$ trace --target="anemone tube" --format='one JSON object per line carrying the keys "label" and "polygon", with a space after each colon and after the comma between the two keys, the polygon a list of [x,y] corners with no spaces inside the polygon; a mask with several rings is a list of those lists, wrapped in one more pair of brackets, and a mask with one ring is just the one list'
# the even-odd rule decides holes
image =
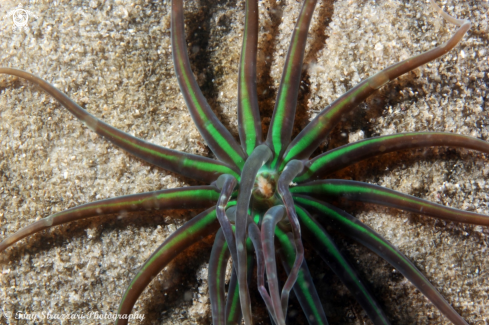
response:
{"label": "anemone tube", "polygon": [[[172,49],[174,64],[181,91],[195,124],[217,160],[181,152],[155,145],[127,134],[99,120],[47,82],[27,72],[10,68],[0,68],[0,73],[17,76],[31,81],[53,97],[89,128],[124,150],[148,162],[176,173],[212,184],[137,194],[88,203],[42,219],[9,236],[0,243],[0,252],[25,237],[51,227],[77,220],[121,212],[181,208],[207,208],[167,238],[149,258],[133,278],[121,300],[118,313],[129,316],[137,299],[152,280],[172,259],[202,238],[217,232],[210,260],[209,284],[213,324],[240,324],[242,317],[247,325],[253,324],[248,284],[253,265],[253,251],[256,255],[258,287],[273,322],[281,325],[286,323],[289,292],[294,290],[310,324],[327,324],[326,314],[319,299],[305,260],[301,232],[307,233],[306,239],[352,292],[374,324],[390,324],[381,307],[337,247],[321,223],[325,223],[366,246],[394,266],[407,278],[455,325],[467,324],[415,266],[387,240],[354,217],[319,198],[340,199],[380,204],[452,221],[489,226],[489,216],[450,208],[390,190],[360,182],[333,179],[317,180],[335,171],[366,158],[397,150],[433,146],[446,146],[466,148],[489,154],[489,143],[478,139],[449,133],[423,132],[399,134],[368,139],[339,148],[309,159],[313,152],[343,116],[389,81],[445,54],[457,45],[471,26],[469,21],[456,19],[446,14],[431,0],[432,5],[446,20],[460,27],[447,43],[391,66],[366,79],[340,97],[319,114],[291,141],[297,98],[308,31],[317,0],[305,0],[299,15],[287,56],[267,139],[263,142],[256,90],[256,66],[258,30],[257,0],[246,0],[246,18],[238,81],[239,144],[214,114],[198,86],[190,67],[185,38],[182,0],[173,0],[171,9]],[[275,256],[276,252],[288,276],[280,294]],[[230,256],[234,265],[227,295],[225,291],[224,269]],[[116,319],[116,325],[127,324],[127,318]]]}

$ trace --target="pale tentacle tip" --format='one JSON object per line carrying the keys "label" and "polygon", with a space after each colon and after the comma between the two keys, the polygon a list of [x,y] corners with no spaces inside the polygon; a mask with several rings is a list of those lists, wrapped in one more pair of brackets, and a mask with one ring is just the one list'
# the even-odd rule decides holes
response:
{"label": "pale tentacle tip", "polygon": [[467,24],[471,24],[472,23],[468,20],[464,19],[458,19],[450,15],[442,10],[440,6],[438,6],[434,0],[430,0],[431,5],[435,11],[436,11],[447,21],[455,25],[460,26]]}

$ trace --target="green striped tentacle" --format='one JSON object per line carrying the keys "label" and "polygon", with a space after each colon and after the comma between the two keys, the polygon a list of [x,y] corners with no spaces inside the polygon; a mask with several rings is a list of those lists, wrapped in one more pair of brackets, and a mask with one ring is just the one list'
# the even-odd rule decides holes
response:
{"label": "green striped tentacle", "polygon": [[257,0],[246,0],[246,16],[238,79],[238,127],[241,145],[248,156],[251,154],[255,147],[261,143],[262,139],[261,122],[257,96],[256,77],[257,45],[259,22],[258,21],[258,4]]}
{"label": "green striped tentacle", "polygon": [[271,166],[272,168],[276,167],[291,138],[295,115],[298,93],[300,82],[304,53],[308,31],[317,0],[306,0],[303,5],[295,26],[285,63],[281,81],[279,88],[276,102],[267,137],[266,142],[273,152],[274,156]]}
{"label": "green striped tentacle", "polygon": [[238,170],[227,165],[227,164],[204,157],[181,152],[156,145],[134,137],[115,128],[94,117],[64,94],[47,82],[27,72],[21,70],[6,68],[0,68],[0,73],[17,76],[33,82],[58,101],[63,106],[67,109],[76,117],[83,122],[91,129],[98,134],[124,150],[150,163],[168,170],[191,178],[209,182],[216,180],[219,175],[227,173],[239,178]]}
{"label": "green striped tentacle", "polygon": [[[242,314],[240,302],[239,293],[238,277],[235,268],[233,267],[227,295],[226,304],[226,318],[227,322],[226,325],[241,325],[243,317]],[[248,282],[251,282],[251,278],[253,269],[254,269],[253,256],[252,254],[248,254],[247,266],[247,270]],[[252,244],[250,239],[247,240],[247,248],[250,253],[252,250]]]}
{"label": "green striped tentacle", "polygon": [[[297,280],[293,288],[295,294],[308,321],[309,325],[328,325],[328,322],[310,273],[305,260],[304,259],[299,271]],[[293,244],[293,238],[289,237],[284,231],[277,227],[275,230],[275,235],[279,242],[280,247],[279,252],[284,268],[289,275],[295,260],[295,247]],[[299,215],[302,212],[298,211]]]}
{"label": "green striped tentacle", "polygon": [[[285,207],[282,205],[272,207],[266,212],[261,225],[261,242],[267,278],[268,281],[269,295],[267,306],[273,317],[274,322],[278,325],[285,325],[288,299],[288,292],[286,292],[287,296],[287,299],[281,300],[276,261],[275,236],[275,229],[277,224],[285,218]],[[297,267],[296,275],[299,271]]]}
{"label": "green striped tentacle", "polygon": [[315,250],[345,285],[354,296],[358,303],[360,304],[374,324],[379,325],[389,325],[390,323],[379,304],[362,282],[355,271],[342,254],[324,228],[310,216],[308,212],[297,205],[296,208],[300,219],[302,228],[306,236],[305,237],[312,245]]}
{"label": "green striped tentacle", "polygon": [[287,212],[288,219],[289,221],[294,239],[294,244],[296,251],[296,259],[293,265],[286,281],[283,286],[281,298],[284,310],[284,314],[286,314],[286,308],[288,304],[289,291],[292,289],[294,285],[304,258],[304,250],[301,237],[301,233],[299,221],[295,209],[293,198],[289,189],[289,186],[292,181],[303,169],[304,161],[294,160],[289,162],[282,172],[277,183],[277,191],[282,200]]}
{"label": "green striped tentacle", "polygon": [[[248,229],[248,235],[252,242],[255,252],[257,264],[257,282],[258,290],[266,306],[270,316],[274,324],[281,324],[277,319],[276,310],[274,307],[272,299],[265,286],[265,264],[264,248],[259,227],[254,222],[249,222]],[[270,277],[270,274],[267,278],[272,282],[276,282],[276,273],[274,277]],[[273,287],[269,281],[269,287],[271,291]],[[247,255],[252,257],[252,254]]]}
{"label": "green striped tentacle", "polygon": [[220,176],[216,182],[217,187],[222,190],[221,191],[216,208],[216,215],[218,219],[224,237],[227,244],[226,247],[228,248],[232,258],[233,263],[237,263],[237,252],[233,226],[230,221],[227,215],[226,210],[227,205],[232,196],[234,188],[236,187],[237,183],[236,179],[233,176],[225,174]]}
{"label": "green striped tentacle", "polygon": [[[455,47],[461,40],[471,26],[470,22],[466,20],[448,20],[460,27],[450,39],[449,41],[433,49],[393,65],[364,80],[341,96],[316,116],[299,134],[290,144],[284,154],[284,159],[282,166],[292,159],[307,159],[325,138],[342,117],[373,93],[388,82],[424,64],[440,57]],[[447,19],[446,15],[442,16]]]}
{"label": "green striped tentacle", "polygon": [[188,56],[184,26],[183,5],[182,0],[172,0],[171,26],[172,52],[174,64],[179,85],[193,120],[207,144],[218,159],[241,169],[247,156],[229,131],[224,127],[210,107],[203,95],[191,70],[190,64]]}
{"label": "green striped tentacle", "polygon": [[246,325],[252,325],[251,312],[251,306],[247,281],[246,267],[247,263],[246,239],[248,218],[248,210],[250,203],[254,182],[259,169],[270,159],[272,155],[271,151],[266,144],[262,144],[255,148],[247,160],[243,168],[236,208],[236,219],[235,223],[236,227],[235,236],[236,240],[237,258],[238,258],[236,268],[238,277],[239,289],[241,308]]}
{"label": "green striped tentacle", "polygon": [[[237,325],[241,324],[242,314],[240,304],[236,271],[233,264],[232,273],[227,296],[224,303],[224,292],[225,284],[224,277],[227,265],[230,255],[230,250],[222,227],[217,233],[212,250],[209,265],[209,291],[212,313],[213,325],[219,324],[228,325]],[[235,213],[234,204],[233,207],[226,212],[231,215]],[[218,211],[216,209],[216,217],[219,218]],[[252,261],[248,261],[249,265],[253,265]],[[234,232],[234,227],[230,230]]]}
{"label": "green striped tentacle", "polygon": [[[219,228],[219,224],[217,220],[215,206],[201,213],[186,223],[166,239],[163,243],[147,260],[130,283],[123,296],[118,310],[118,314],[127,315],[131,314],[132,309],[137,300],[146,287],[159,272],[178,255],[187,248],[199,241],[204,237],[213,233]],[[127,319],[118,319],[114,325],[127,325]],[[234,205],[234,202],[230,202],[229,205]]]}
{"label": "green striped tentacle", "polygon": [[[221,316],[226,321],[221,324],[232,325],[240,325],[242,317],[241,309],[240,305],[237,278],[237,274],[233,262],[233,267],[226,300],[225,305],[221,306],[221,299],[217,300],[212,298],[213,292],[209,288],[213,317],[213,324],[221,322]],[[216,252],[211,254],[211,259],[209,263],[209,284],[214,281],[210,277],[216,275],[220,276],[221,273],[215,272],[211,270],[211,266],[214,262],[220,264],[213,269],[217,269],[224,267],[224,272],[230,255],[229,247],[224,233],[221,228],[216,236],[213,248]],[[235,206],[234,203],[226,212],[230,219],[235,213]],[[222,284],[224,289],[225,283],[219,279],[219,283],[216,284],[214,290],[219,290],[218,294],[221,294],[219,286]],[[252,268],[247,270],[250,275],[253,267],[252,260],[248,259],[248,265]],[[220,303],[217,308],[212,305],[216,303]],[[219,252],[219,261],[213,260],[217,257]],[[222,238],[218,237],[220,232],[222,232]],[[231,230],[234,231],[234,225]],[[214,247],[218,244],[218,248]],[[215,254],[215,258],[213,258],[213,254]],[[215,215],[219,218],[218,214]],[[215,318],[217,315],[217,321]]]}
{"label": "green striped tentacle", "polygon": [[337,230],[365,246],[384,259],[400,272],[413,284],[455,325],[468,325],[426,278],[414,265],[411,261],[400,252],[390,243],[372,229],[365,225],[356,218],[341,210],[333,206],[321,201],[306,197],[295,196],[294,200],[309,211],[318,213],[323,221]]}
{"label": "green striped tentacle", "polygon": [[144,193],[124,196],[98,201],[78,206],[52,215],[37,221],[9,236],[0,243],[0,252],[23,238],[51,227],[74,221],[97,216],[102,216],[123,212],[128,212],[165,209],[182,209],[205,208],[216,203],[219,196],[219,190],[212,186],[196,186],[193,187],[170,189]]}
{"label": "green striped tentacle", "polygon": [[301,185],[291,189],[292,194],[299,194],[308,195],[320,198],[326,197],[330,200],[341,199],[345,199],[351,201],[358,201],[377,204],[396,208],[450,221],[489,226],[489,216],[472,212],[452,208],[431,202],[375,185],[356,181],[336,179],[316,181]]}
{"label": "green striped tentacle", "polygon": [[227,295],[226,306],[226,321],[227,321],[226,325],[242,325],[242,315],[239,297],[239,289],[236,270],[233,267],[231,277],[229,284],[229,287]]}
{"label": "green striped tentacle", "polygon": [[230,255],[224,234],[223,233],[222,229],[219,229],[216,235],[212,249],[211,256],[209,261],[208,278],[209,295],[211,303],[211,308],[213,325],[226,325],[226,312],[225,308],[226,304],[225,299],[225,276],[227,264]]}
{"label": "green striped tentacle", "polygon": [[376,137],[367,139],[339,147],[320,155],[313,159],[306,162],[304,172],[293,180],[295,182],[300,183],[320,178],[364,159],[390,152],[401,150],[433,146],[446,146],[463,148],[477,150],[489,154],[489,143],[479,139],[467,136],[457,134],[441,132],[412,132]]}

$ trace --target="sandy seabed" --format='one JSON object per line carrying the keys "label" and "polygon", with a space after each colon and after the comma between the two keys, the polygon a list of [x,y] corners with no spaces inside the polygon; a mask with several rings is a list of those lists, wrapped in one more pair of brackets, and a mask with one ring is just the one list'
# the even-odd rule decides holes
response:
{"label": "sandy seabed", "polygon": [[[169,1],[0,1],[0,65],[29,71],[54,84],[98,118],[128,133],[170,148],[201,155],[211,155],[188,114],[175,78],[171,56]],[[0,76],[0,239],[36,220],[77,205],[111,197],[196,184],[187,179],[152,166],[118,149],[88,129],[39,89],[18,78]],[[0,324],[32,324],[32,320],[14,321],[15,314],[114,314],[129,282],[146,259],[165,238],[196,213],[171,211],[95,218],[63,226],[25,239],[0,255]],[[443,57],[387,85],[347,116],[328,139],[330,148],[366,137],[413,131],[439,131],[454,132],[489,140],[488,70],[488,2],[447,0],[441,3],[451,15],[472,20],[473,26],[458,47]],[[303,127],[308,119],[361,80],[394,63],[431,48],[447,40],[455,29],[434,13],[427,1],[323,1],[319,1],[311,28],[304,69],[297,128]],[[449,223],[391,209],[357,205],[345,208],[386,237],[407,255],[470,324],[489,324],[489,229]],[[438,148],[392,154],[352,166],[343,176],[391,188],[449,206],[489,214],[489,157],[466,150]],[[244,1],[187,1],[185,5],[189,51],[195,74],[207,98],[224,124],[237,135],[236,101],[238,64],[244,23]],[[210,324],[206,263],[212,242],[210,238],[168,266],[139,299],[134,311],[146,318],[133,324]],[[394,324],[449,324],[446,320],[411,284],[371,252],[339,237],[363,275],[368,281]],[[291,33],[300,7],[298,0],[260,2],[260,24],[258,88],[264,125],[268,125]],[[309,261],[332,324],[370,324],[365,314],[317,257]],[[24,29],[15,28],[8,13],[21,4],[35,15]],[[64,324],[110,324],[111,319],[55,321]],[[53,320],[43,319],[38,324],[53,324]],[[264,316],[256,322],[265,324],[269,321]]]}

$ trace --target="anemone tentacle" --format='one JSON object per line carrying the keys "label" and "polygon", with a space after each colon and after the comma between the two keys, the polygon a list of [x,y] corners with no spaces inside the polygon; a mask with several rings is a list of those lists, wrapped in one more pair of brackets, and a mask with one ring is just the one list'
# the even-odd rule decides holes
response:
{"label": "anemone tentacle", "polygon": [[300,224],[296,213],[292,196],[289,189],[289,185],[292,181],[303,169],[303,162],[298,160],[293,160],[286,165],[279,178],[277,186],[277,190],[282,200],[287,212],[288,219],[292,229],[296,251],[296,259],[282,290],[281,301],[282,299],[282,306],[285,315],[286,313],[288,303],[289,293],[296,281],[300,267],[301,267],[304,257],[304,250],[301,237]]}
{"label": "anemone tentacle", "polygon": [[238,104],[237,108],[238,122],[238,128],[241,144],[245,152],[250,156],[253,151],[262,141],[261,119],[258,105],[258,101],[256,81],[256,67],[257,55],[258,33],[258,0],[246,0],[245,17],[245,23],[238,78]]}
{"label": "anemone tentacle", "polygon": [[304,172],[293,180],[296,182],[301,183],[317,179],[349,166],[352,164],[368,158],[395,151],[418,148],[436,146],[445,146],[476,150],[484,153],[489,154],[489,143],[479,139],[467,136],[457,134],[442,132],[414,132],[410,133],[403,133],[370,138],[342,146],[326,152],[306,162]]}
{"label": "anemone tentacle", "polygon": [[183,7],[183,0],[172,0],[171,4],[172,8],[172,31],[171,35],[172,43],[172,51],[175,69],[180,88],[188,107],[190,113],[201,134],[218,159],[242,169],[247,156],[241,147],[230,133],[222,124],[209,106],[200,89],[191,70],[190,63],[187,52],[186,39],[184,30]]}
{"label": "anemone tentacle", "polygon": [[[303,311],[307,318],[310,325],[329,325],[317,291],[314,285],[313,280],[308,268],[306,260],[304,259],[298,274],[297,280],[293,288],[295,294],[300,304]],[[279,252],[283,267],[289,276],[296,258],[295,255],[295,247],[292,234],[285,232],[277,226],[275,233],[280,245]]]}
{"label": "anemone tentacle", "polygon": [[[341,119],[346,114],[367,98],[378,89],[390,81],[416,68],[440,57],[455,47],[462,39],[466,32],[470,29],[471,25],[470,21],[466,20],[458,20],[448,19],[449,22],[460,27],[454,34],[449,41],[435,48],[393,65],[364,80],[341,96],[330,105],[321,111],[299,134],[290,144],[284,154],[283,166],[289,161],[293,159],[308,159],[314,151]],[[436,6],[433,0],[431,0],[432,5]],[[448,15],[442,15],[446,20]]]}
{"label": "anemone tentacle", "polygon": [[[228,260],[231,255],[228,242],[233,243],[225,238],[222,228],[218,232],[215,239],[209,263],[209,275],[208,280],[213,291],[209,293],[212,307],[212,313],[213,325],[223,324],[228,325],[241,325],[242,315],[239,294],[239,287],[237,281],[237,275],[235,266],[231,270],[232,274],[229,283],[229,287],[224,304],[224,293],[225,289],[224,274]],[[253,259],[252,255],[248,255],[247,267],[248,265],[247,273],[249,278],[253,269]],[[251,240],[253,240],[251,233],[246,244],[248,250],[252,250]],[[256,225],[252,221],[249,226]],[[230,205],[231,209],[236,206]],[[230,215],[235,213],[234,210]],[[221,288],[217,287],[221,284]],[[259,263],[258,268],[261,268]],[[216,278],[216,273],[219,278]],[[217,304],[214,307],[212,304]]]}
{"label": "anemone tentacle", "polygon": [[273,152],[273,160],[271,163],[272,168],[276,168],[291,138],[295,115],[296,107],[304,54],[308,31],[317,0],[305,0],[295,26],[282,74],[274,110],[269,129],[266,142]]}
{"label": "anemone tentacle", "polygon": [[216,184],[221,191],[216,209],[216,213],[224,236],[233,261],[236,263],[237,259],[237,254],[235,238],[232,226],[226,214],[225,210],[232,196],[234,189],[237,184],[237,180],[233,176],[225,174],[220,176],[216,183]]}
{"label": "anemone tentacle", "polygon": [[230,256],[226,240],[221,227],[218,231],[214,240],[209,261],[208,279],[209,287],[209,298],[211,302],[211,308],[213,325],[226,325],[226,312],[225,305],[226,307],[225,290],[225,273],[228,260]]}
{"label": "anemone tentacle", "polygon": [[265,270],[267,263],[265,263],[265,258],[263,242],[262,241],[260,229],[258,227],[254,222],[250,222],[248,226],[248,234],[253,244],[253,247],[255,251],[257,264],[257,283],[258,289],[275,324],[279,324],[279,320],[277,318],[276,308],[274,308],[274,304],[272,299],[270,295],[267,291],[265,285]]}
{"label": "anemone tentacle", "polygon": [[21,239],[48,228],[78,220],[99,216],[104,216],[116,213],[168,209],[193,209],[204,208],[216,203],[219,196],[218,189],[213,186],[197,186],[185,188],[169,189],[164,190],[117,197],[85,204],[60,212],[39,220],[21,229],[3,240],[0,244],[0,253]]}
{"label": "anemone tentacle", "polygon": [[[217,219],[215,207],[212,207],[193,218],[167,238],[153,254],[148,259],[137,273],[130,283],[123,296],[118,310],[118,314],[126,315],[130,314],[133,307],[140,295],[146,287],[161,270],[178,255],[184,250],[200,240],[204,237],[213,233],[220,227]],[[127,325],[127,319],[119,319],[114,323],[117,325]]]}
{"label": "anemone tentacle", "polygon": [[327,264],[330,269],[336,274],[349,290],[368,315],[374,324],[379,325],[391,325],[380,305],[365,285],[337,247],[332,239],[327,232],[317,221],[313,219],[307,211],[299,206],[296,206],[296,210],[301,222],[301,224],[306,234],[307,241],[311,243],[317,253]]}
{"label": "anemone tentacle", "polygon": [[321,220],[328,224],[333,226],[337,230],[359,242],[374,252],[392,265],[412,283],[453,323],[457,325],[468,325],[466,321],[461,317],[416,267],[412,262],[379,234],[354,217],[343,211],[325,202],[322,202],[311,198],[294,196],[294,201],[310,211],[318,212],[321,216]]}
{"label": "anemone tentacle", "polygon": [[[242,325],[242,314],[239,296],[239,289],[236,270],[233,267],[231,277],[229,283],[229,288],[227,293],[226,306],[226,325]],[[251,263],[249,263],[251,269]]]}
{"label": "anemone tentacle", "polygon": [[181,175],[203,181],[210,182],[215,181],[220,174],[229,174],[239,177],[239,170],[224,163],[200,156],[186,153],[170,149],[150,143],[132,136],[109,125],[90,114],[63,93],[47,82],[42,79],[22,70],[7,68],[0,68],[0,74],[6,74],[21,77],[34,83],[53,97],[76,117],[96,133],[105,138],[117,146],[134,155],[150,163]]}
{"label": "anemone tentacle", "polygon": [[489,216],[477,213],[448,207],[405,194],[379,186],[362,182],[347,180],[329,179],[327,180],[315,181],[290,189],[293,194],[306,194],[315,197],[327,197],[327,200],[344,199],[351,201],[357,201],[377,204],[425,215],[450,221],[459,222],[478,225],[489,226]]}
{"label": "anemone tentacle", "polygon": [[[287,308],[286,304],[284,305],[281,299],[278,279],[277,266],[275,256],[275,249],[274,240],[275,228],[280,221],[285,217],[285,206],[279,205],[271,208],[267,211],[263,219],[261,227],[261,239],[265,263],[267,277],[270,294],[271,305],[272,309],[270,311],[274,317],[277,325],[285,325],[285,320]],[[288,299],[284,302],[288,303]],[[300,262],[302,265],[302,260]]]}
{"label": "anemone tentacle", "polygon": [[235,222],[236,226],[235,239],[236,237],[237,261],[237,270],[241,308],[246,325],[252,325],[251,314],[251,307],[247,283],[246,269],[247,261],[247,252],[245,248],[248,216],[248,210],[255,178],[258,171],[272,156],[271,151],[266,144],[262,144],[254,149],[253,153],[249,157],[244,166],[242,171],[242,175],[239,194],[237,201]]}

